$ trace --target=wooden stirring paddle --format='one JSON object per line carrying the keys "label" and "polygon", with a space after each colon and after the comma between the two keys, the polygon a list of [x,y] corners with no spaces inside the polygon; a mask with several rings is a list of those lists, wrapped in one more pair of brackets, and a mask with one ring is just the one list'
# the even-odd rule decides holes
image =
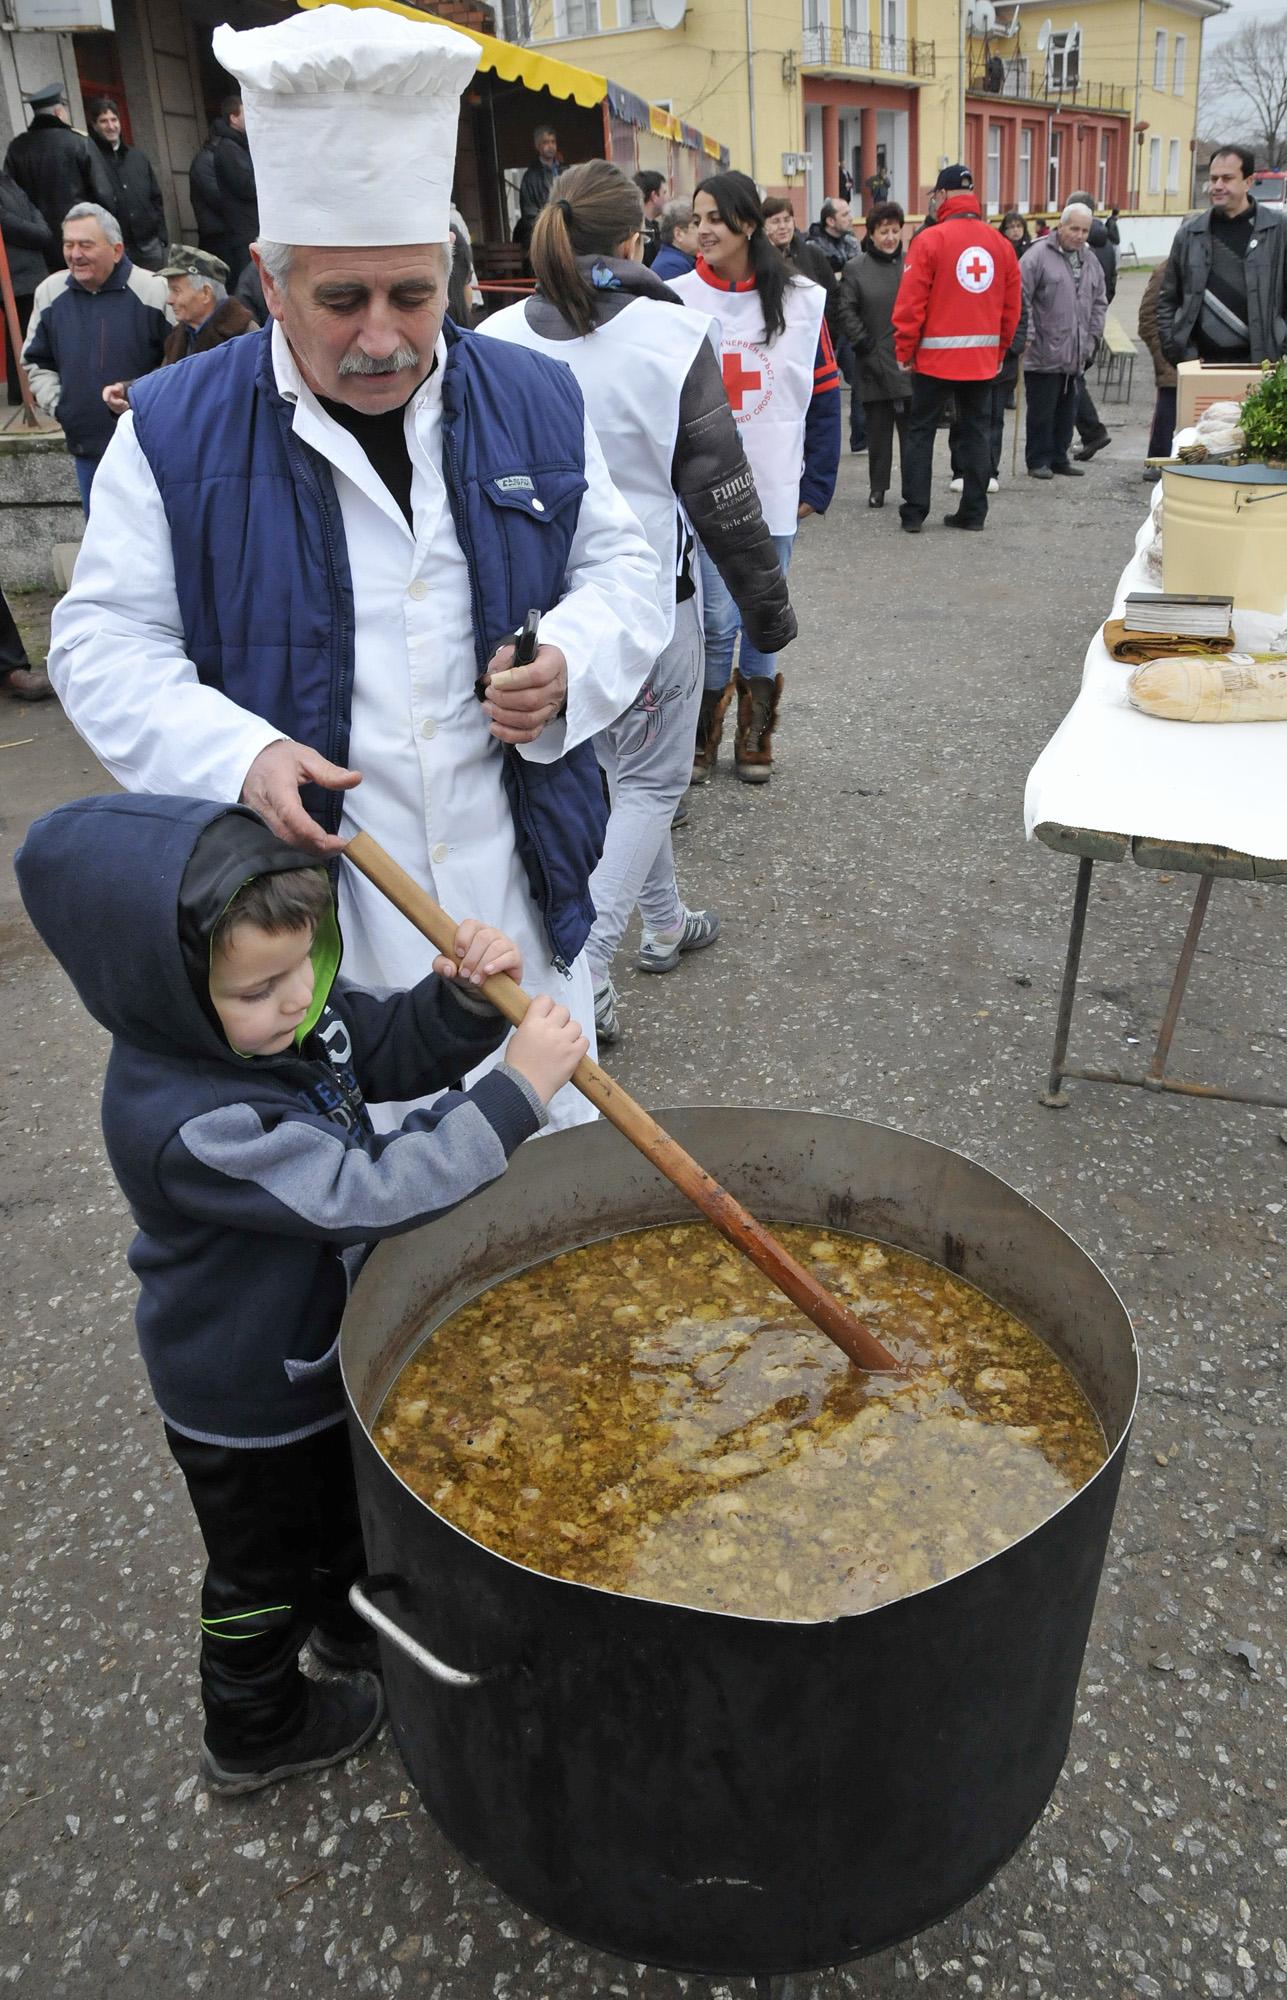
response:
{"label": "wooden stirring paddle", "polygon": [[[571,1080],[593,1105],[705,1214],[710,1222],[780,1288],[857,1366],[870,1371],[894,1371],[898,1364],[885,1347],[726,1190],[707,1173],[656,1121],[588,1056],[580,1062]],[[457,924],[368,834],[359,831],[345,847],[346,858],[391,901],[442,954],[452,957]],[[505,973],[487,978],[480,990],[509,1022],[517,1027],[527,1011],[530,996]]]}

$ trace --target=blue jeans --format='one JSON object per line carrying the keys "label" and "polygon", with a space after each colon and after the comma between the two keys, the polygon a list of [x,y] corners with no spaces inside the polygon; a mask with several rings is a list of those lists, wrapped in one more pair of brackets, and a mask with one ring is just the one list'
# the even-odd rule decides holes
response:
{"label": "blue jeans", "polygon": [[[756,676],[772,678],[779,672],[781,656],[763,654],[752,645],[742,629],[740,614],[735,602],[725,587],[717,568],[702,548],[700,556],[704,611],[705,660],[704,687],[707,692],[720,692],[727,686],[732,675],[734,651],[739,632],[742,636],[739,669],[744,679]],[[791,533],[772,537],[783,574],[788,572],[795,535]]]}
{"label": "blue jeans", "polygon": [[91,487],[98,468],[98,460],[73,455],[73,462],[79,489],[82,507],[87,518],[89,514]]}

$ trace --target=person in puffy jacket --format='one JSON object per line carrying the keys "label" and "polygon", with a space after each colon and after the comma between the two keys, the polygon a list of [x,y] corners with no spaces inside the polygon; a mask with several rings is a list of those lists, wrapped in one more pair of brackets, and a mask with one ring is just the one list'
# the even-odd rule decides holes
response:
{"label": "person in puffy jacket", "polygon": [[643,264],[644,192],[613,163],[593,161],[564,170],[554,199],[537,219],[529,252],[538,292],[484,321],[480,333],[529,346],[569,366],[581,387],[588,416],[610,457],[616,486],[640,520],[658,559],[670,636],[631,707],[594,738],[609,787],[611,810],[602,856],[589,881],[596,914],[586,949],[593,980],[598,1038],[610,1044],[618,1033],[613,959],[637,903],[643,920],[638,969],[655,973],[671,972],[684,954],[713,942],[720,927],[714,911],[687,909],[677,883],[669,826],[689,780],[703,683],[703,642],[694,529],[753,642],[764,654],[777,654],[795,637],[796,621],[726,394],[709,317],[679,305],[666,285]]}
{"label": "person in puffy jacket", "polygon": [[222,99],[219,113],[211,123],[207,138],[192,160],[189,169],[189,193],[196,222],[199,247],[227,263],[228,222],[215,164],[216,151],[221,142],[231,134],[230,116],[242,113],[242,99],[235,92]]}
{"label": "person in puffy jacket", "polygon": [[838,318],[855,355],[856,389],[864,408],[868,443],[869,507],[881,508],[891,483],[893,438],[896,429],[901,455],[905,442],[906,421],[912,390],[912,378],[898,363],[895,353],[893,310],[904,272],[904,254],[901,235],[906,216],[898,203],[881,202],[868,211],[861,255],[848,263],[840,280]]}
{"label": "person in puffy jacket", "polygon": [[911,411],[903,447],[901,524],[906,532],[919,533],[930,508],[935,433],[949,397],[956,403],[958,429],[958,452],[963,488],[957,511],[944,517],[948,525],[979,531],[986,521],[991,460],[991,417],[994,380],[1017,327],[1021,310],[1020,267],[1011,244],[984,222],[968,168],[958,163],[940,172],[936,189],[941,195],[934,224],[914,237],[893,314],[896,359],[912,373]]}
{"label": "person in puffy jacket", "polygon": [[1047,481],[1056,475],[1082,477],[1080,469],[1069,462],[1069,449],[1074,429],[1080,380],[1096,351],[1106,315],[1106,287],[1101,265],[1087,247],[1092,215],[1083,204],[1068,204],[1056,229],[1030,249],[1022,263],[1022,297],[1029,316],[1029,339],[1024,358],[1027,398],[1026,465],[1030,476]]}
{"label": "person in puffy jacket", "polygon": [[[522,973],[521,953],[503,933],[468,918],[412,988],[376,994],[339,978],[342,945],[329,880],[314,858],[284,844],[247,808],[183,797],[110,795],[65,804],[33,824],[15,861],[31,920],[112,1042],[100,1112],[107,1154],[137,1227],[128,1258],[140,1285],[135,1326],[169,1450],[183,1475],[207,1552],[200,1607],[201,1771],[210,1790],[233,1796],[345,1759],[375,1732],[383,1712],[373,1644],[346,1597],[364,1564],[337,1349],[347,1291],[371,1243],[447,1211],[499,1178],[516,1148],[545,1123],[547,1103],[587,1046],[565,1007],[537,997],[495,1071],[400,1119],[393,1135],[376,1135],[369,1108],[447,1085],[500,1045],[507,1026],[477,990],[483,968]],[[342,1680],[320,1683],[299,1672],[304,1642]]]}
{"label": "person in puffy jacket", "polygon": [[113,188],[111,206],[121,225],[126,254],[135,265],[155,271],[164,259],[166,248],[166,225],[161,190],[150,160],[140,148],[124,144],[120,115],[113,101],[104,97],[88,104],[85,111],[90,122],[90,136]]}
{"label": "person in puffy jacket", "polygon": [[224,220],[225,248],[217,253],[228,266],[234,284],[250,258],[250,245],[259,234],[258,205],[255,172],[246,131],[244,107],[238,99],[237,108],[230,110],[223,122],[227,128],[212,148],[215,180]]}
{"label": "person in puffy jacket", "polygon": [[[0,170],[0,234],[3,238],[15,299],[20,341],[25,340],[36,290],[48,274],[51,265],[61,261],[61,245],[56,242],[40,212],[11,175]],[[16,357],[11,340],[6,339],[8,399],[12,405],[21,400]]]}

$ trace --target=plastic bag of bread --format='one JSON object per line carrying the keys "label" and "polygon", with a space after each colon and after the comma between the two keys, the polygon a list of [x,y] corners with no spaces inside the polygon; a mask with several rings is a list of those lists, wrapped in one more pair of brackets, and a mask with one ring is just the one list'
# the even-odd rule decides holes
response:
{"label": "plastic bag of bread", "polygon": [[1287,656],[1254,657],[1247,654],[1232,654],[1221,658],[1167,657],[1138,666],[1127,681],[1127,695],[1134,708],[1153,716],[1185,722],[1234,722],[1287,721]]}

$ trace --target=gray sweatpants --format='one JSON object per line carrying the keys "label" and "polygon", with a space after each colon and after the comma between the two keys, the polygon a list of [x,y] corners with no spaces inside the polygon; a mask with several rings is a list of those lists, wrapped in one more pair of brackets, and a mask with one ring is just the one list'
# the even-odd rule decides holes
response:
{"label": "gray sweatpants", "polygon": [[697,596],[676,605],[674,631],[637,700],[593,742],[608,784],[611,808],[603,854],[590,880],[590,891],[598,915],[585,948],[595,985],[604,983],[636,903],[648,932],[676,930],[683,918],[683,906],[676,879],[670,829],[673,812],[689,782],[702,688],[703,646]]}

